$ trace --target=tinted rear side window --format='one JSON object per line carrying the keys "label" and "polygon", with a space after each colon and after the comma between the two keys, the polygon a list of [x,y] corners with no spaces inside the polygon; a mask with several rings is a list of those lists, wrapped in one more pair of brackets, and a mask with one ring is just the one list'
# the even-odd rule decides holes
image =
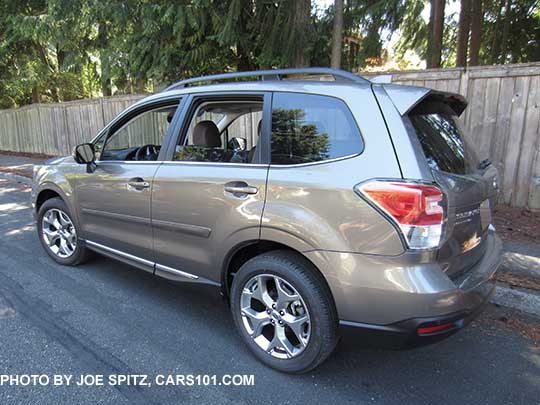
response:
{"label": "tinted rear side window", "polygon": [[363,148],[363,142],[358,128],[350,111],[343,101],[331,97],[315,95],[292,93],[274,93],[272,111],[271,154],[271,163],[281,165],[308,163],[322,161],[361,153]]}
{"label": "tinted rear side window", "polygon": [[417,107],[409,116],[418,138],[421,144],[428,163],[431,168],[455,174],[466,174],[475,171],[478,164],[478,160],[475,153],[467,143],[461,128],[458,118],[451,108],[443,103],[432,102],[427,105]]}

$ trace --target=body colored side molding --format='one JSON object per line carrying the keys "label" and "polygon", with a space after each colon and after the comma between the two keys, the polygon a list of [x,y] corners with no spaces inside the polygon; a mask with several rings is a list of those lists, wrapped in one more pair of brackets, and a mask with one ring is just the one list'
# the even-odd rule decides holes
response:
{"label": "body colored side molding", "polygon": [[123,214],[97,210],[86,208],[82,208],[80,213],[87,215],[91,215],[114,219],[128,222],[132,222],[146,224],[150,224],[150,219],[141,217]]}
{"label": "body colored side molding", "polygon": [[176,222],[161,220],[157,220],[153,219],[152,224],[153,226],[170,230],[175,231],[180,233],[184,233],[205,238],[209,237],[211,232],[211,228],[194,225],[187,224]]}

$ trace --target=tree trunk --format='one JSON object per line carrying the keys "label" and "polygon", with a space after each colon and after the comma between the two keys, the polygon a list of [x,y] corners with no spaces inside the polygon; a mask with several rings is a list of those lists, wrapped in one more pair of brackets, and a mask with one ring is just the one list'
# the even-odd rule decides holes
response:
{"label": "tree trunk", "polygon": [[504,64],[506,61],[506,55],[508,39],[510,26],[510,11],[512,3],[512,0],[507,0],[505,7],[505,17],[503,25],[503,34],[501,42],[501,56],[500,63]]}
{"label": "tree trunk", "polygon": [[436,0],[430,0],[430,15],[427,30],[427,34],[428,38],[427,39],[426,62],[426,67],[428,68],[432,67],[433,53],[433,29],[435,17],[435,4]]}
{"label": "tree trunk", "polygon": [[236,41],[237,71],[247,71],[254,70],[254,67],[250,57],[250,45],[253,42],[250,39],[251,32],[249,27],[249,23],[253,18],[253,10],[254,4],[252,0],[244,0],[240,2],[240,14],[238,17],[237,23],[239,32],[243,32],[245,34]]}
{"label": "tree trunk", "polygon": [[310,26],[311,6],[311,0],[294,0],[294,27],[296,35],[294,36],[297,38],[293,60],[293,67],[305,67],[309,66],[309,59],[306,54],[307,38]]}
{"label": "tree trunk", "polygon": [[343,34],[343,0],[335,0],[334,4],[335,12],[333,28],[333,41],[332,48],[331,67],[335,69],[341,69],[342,40]]}
{"label": "tree trunk", "polygon": [[136,80],[136,90],[137,94],[141,94],[146,92],[146,78],[142,77],[141,77]]}
{"label": "tree trunk", "polygon": [[469,66],[475,66],[479,65],[479,52],[481,44],[482,37],[483,19],[483,9],[482,0],[472,0],[471,13],[471,36],[469,52]]}
{"label": "tree trunk", "polygon": [[110,69],[110,58],[108,52],[105,50],[101,50],[99,56],[100,56],[101,74],[101,84],[103,96],[112,96],[112,85]]}
{"label": "tree trunk", "polygon": [[491,64],[496,64],[499,56],[499,49],[500,43],[498,40],[497,42],[500,25],[501,16],[502,8],[505,2],[504,0],[499,0],[499,7],[497,12],[497,16],[494,28],[492,41],[491,48],[491,61],[490,59]]}
{"label": "tree trunk", "polygon": [[37,87],[33,87],[32,90],[32,103],[39,103],[40,101],[40,96],[39,91]]}
{"label": "tree trunk", "polygon": [[[103,96],[112,96],[112,87],[110,71],[110,60],[108,51],[104,49],[100,49],[99,55],[100,59],[101,75],[101,84]],[[100,24],[98,30],[98,43],[101,45],[99,46],[104,48],[107,41],[107,28],[105,24]]]}
{"label": "tree trunk", "polygon": [[237,71],[241,72],[242,71],[248,71],[253,70],[249,57],[244,51],[240,51],[238,56]]}
{"label": "tree trunk", "polygon": [[444,16],[445,0],[431,0],[430,26],[431,26],[430,36],[428,39],[428,59],[427,68],[439,68],[441,65],[441,56],[443,35],[444,23]]}
{"label": "tree trunk", "polygon": [[470,15],[471,7],[470,0],[461,0],[461,4],[459,21],[458,34],[456,66],[462,67],[467,65],[467,54],[469,37],[470,27]]}

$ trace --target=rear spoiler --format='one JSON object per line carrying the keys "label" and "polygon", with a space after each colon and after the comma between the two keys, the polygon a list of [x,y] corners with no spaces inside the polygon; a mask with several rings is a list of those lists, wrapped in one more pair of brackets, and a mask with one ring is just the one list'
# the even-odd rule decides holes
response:
{"label": "rear spoiler", "polygon": [[383,84],[382,86],[396,108],[402,116],[408,113],[423,100],[429,97],[435,101],[443,102],[449,106],[455,112],[457,116],[460,116],[467,106],[467,102],[465,98],[459,94],[435,90],[422,87],[388,84]]}

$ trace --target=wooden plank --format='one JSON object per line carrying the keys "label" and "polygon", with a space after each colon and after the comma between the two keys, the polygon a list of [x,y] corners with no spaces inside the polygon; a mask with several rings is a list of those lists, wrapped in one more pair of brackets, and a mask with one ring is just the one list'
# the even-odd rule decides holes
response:
{"label": "wooden plank", "polygon": [[507,65],[485,66],[480,66],[472,68],[469,68],[469,73],[471,77],[476,78],[506,77],[514,77],[533,76],[540,75],[540,64],[517,65]]}
{"label": "wooden plank", "polygon": [[496,127],[496,140],[492,143],[491,156],[494,158],[493,163],[495,163],[502,177],[504,173],[504,164],[507,144],[510,134],[510,119],[512,107],[512,103],[511,101],[514,93],[515,79],[513,78],[502,78],[500,82],[499,98]]}
{"label": "wooden plank", "polygon": [[[516,176],[513,205],[519,207],[526,207],[529,203],[529,195],[531,183],[531,177],[533,170],[532,166],[535,158],[535,153],[538,147],[539,137],[538,131],[540,120],[540,76],[530,78],[523,99],[527,98],[526,105],[526,110],[524,120],[523,136],[521,141],[519,159],[515,162],[516,167]],[[534,200],[531,204],[535,205]]]}
{"label": "wooden plank", "polygon": [[460,80],[458,79],[447,80],[447,89],[446,91],[459,94],[460,90]]}
{"label": "wooden plank", "polygon": [[510,120],[510,136],[507,144],[504,163],[502,191],[503,201],[508,204],[515,200],[515,189],[514,185],[516,180],[517,166],[521,153],[521,148],[524,129],[524,119],[526,114],[527,94],[530,78],[529,76],[515,78],[515,84],[513,97],[511,101],[512,105]]}
{"label": "wooden plank", "polygon": [[478,79],[475,81],[481,81],[485,83],[485,95],[483,99],[483,106],[482,117],[478,121],[478,132],[474,131],[473,136],[478,136],[477,149],[478,155],[481,160],[488,158],[493,161],[492,148],[496,134],[496,128],[498,113],[500,78],[495,78],[491,79]]}
{"label": "wooden plank", "polygon": [[467,97],[470,101],[468,108],[468,113],[465,118],[464,122],[467,133],[470,134],[470,139],[473,146],[478,150],[482,142],[478,135],[481,131],[483,123],[482,121],[484,108],[486,88],[486,80],[472,80],[468,87],[469,96]]}

